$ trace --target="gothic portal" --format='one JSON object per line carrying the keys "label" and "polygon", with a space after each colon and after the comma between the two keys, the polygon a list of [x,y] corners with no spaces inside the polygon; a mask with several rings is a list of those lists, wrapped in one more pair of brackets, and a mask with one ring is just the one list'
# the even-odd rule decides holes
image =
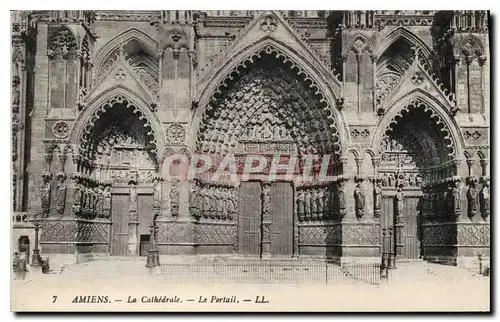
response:
{"label": "gothic portal", "polygon": [[423,260],[459,264],[479,254],[489,256],[490,234],[489,119],[490,103],[488,11],[98,11],[12,11],[12,139],[13,201],[15,242],[32,245],[32,217],[40,223],[40,246],[43,254],[145,256],[149,241],[154,237],[161,255],[221,254],[226,256],[268,258],[314,257],[351,261],[379,261],[382,251],[393,251],[399,260]]}

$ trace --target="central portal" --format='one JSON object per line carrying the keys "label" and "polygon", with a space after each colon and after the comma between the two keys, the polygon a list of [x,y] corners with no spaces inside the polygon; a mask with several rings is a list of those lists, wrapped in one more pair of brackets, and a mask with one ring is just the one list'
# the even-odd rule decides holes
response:
{"label": "central portal", "polygon": [[[264,210],[262,205],[265,191],[262,187],[262,182],[242,182],[240,189],[240,205],[238,243],[239,247],[239,254],[249,256],[263,256],[263,243],[270,243],[270,252],[273,257],[291,257],[293,252],[293,188],[290,182],[279,182],[271,183],[269,196],[270,200],[270,218],[265,218]],[[270,225],[265,224],[270,219]],[[269,233],[264,232],[267,228]]]}

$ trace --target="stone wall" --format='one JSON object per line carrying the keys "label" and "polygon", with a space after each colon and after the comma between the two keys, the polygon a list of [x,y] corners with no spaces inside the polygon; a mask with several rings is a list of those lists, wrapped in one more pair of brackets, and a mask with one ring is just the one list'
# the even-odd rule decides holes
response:
{"label": "stone wall", "polygon": [[[345,11],[341,12],[303,11],[216,11],[149,11],[135,12],[115,11],[13,12],[13,71],[20,81],[13,79],[13,106],[17,119],[13,119],[14,165],[14,205],[16,210],[42,211],[44,198],[48,198],[50,218],[55,217],[62,205],[62,219],[46,220],[42,242],[47,252],[66,252],[67,242],[84,251],[106,252],[107,242],[85,239],[78,231],[96,230],[106,224],[73,217],[74,197],[80,175],[98,185],[102,182],[91,152],[83,144],[110,100],[127,100],[153,135],[155,171],[166,180],[163,162],[168,155],[180,153],[189,157],[199,151],[196,143],[204,130],[203,121],[218,130],[227,128],[212,121],[217,118],[212,112],[214,103],[241,104],[246,98],[231,99],[239,80],[253,72],[263,55],[277,60],[301,84],[294,91],[312,90],[306,97],[312,114],[301,114],[300,104],[292,104],[293,97],[286,97],[295,119],[307,124],[322,122],[326,130],[303,134],[299,141],[308,142],[310,135],[323,144],[326,140],[320,136],[331,130],[332,147],[339,158],[340,175],[345,176],[345,217],[334,221],[300,222],[298,229],[298,253],[307,255],[378,256],[380,245],[376,232],[379,227],[373,191],[379,178],[379,165],[384,156],[381,147],[387,131],[413,109],[421,106],[434,122],[432,130],[425,130],[432,144],[452,151],[439,166],[447,171],[436,170],[429,165],[419,165],[426,184],[439,185],[438,181],[460,176],[461,205],[459,216],[428,211],[423,228],[425,252],[430,256],[469,256],[489,250],[489,213],[483,209],[484,182],[489,181],[489,52],[487,12],[385,11]],[[194,220],[190,213],[190,182],[181,180],[176,187],[178,214],[174,219],[171,212],[172,183],[167,180],[160,182],[161,190],[157,202],[160,215],[160,252],[165,253],[233,253],[237,234],[235,223]],[[470,215],[468,196],[473,178],[477,178],[477,214]],[[58,176],[66,179],[65,201],[58,200]],[[355,195],[361,191],[364,195],[363,210],[359,209]],[[44,179],[49,178],[50,192],[47,197],[41,188]],[[54,225],[61,225],[63,234],[52,233]],[[219,136],[213,134],[210,143],[218,146]],[[432,189],[444,194],[447,184]],[[133,57],[142,57],[141,64],[134,66]],[[440,231],[449,233],[443,241]],[[220,117],[221,122],[230,122],[227,117]],[[244,109],[253,108],[247,101]],[[435,75],[448,75],[440,80]],[[422,147],[422,154],[431,154]]]}

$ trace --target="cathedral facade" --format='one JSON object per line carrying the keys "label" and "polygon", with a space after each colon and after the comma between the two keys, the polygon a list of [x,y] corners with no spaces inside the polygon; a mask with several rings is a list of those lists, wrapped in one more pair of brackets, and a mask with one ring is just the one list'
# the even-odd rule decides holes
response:
{"label": "cathedral facade", "polygon": [[39,226],[39,244],[42,254],[94,254],[118,256],[143,256],[153,232],[160,254],[221,254],[270,258],[315,257],[357,261],[379,259],[385,248],[401,259],[420,259],[454,264],[477,255],[489,256],[490,234],[489,162],[490,102],[489,12],[473,11],[12,11],[12,195],[14,242],[33,245],[33,219]]}

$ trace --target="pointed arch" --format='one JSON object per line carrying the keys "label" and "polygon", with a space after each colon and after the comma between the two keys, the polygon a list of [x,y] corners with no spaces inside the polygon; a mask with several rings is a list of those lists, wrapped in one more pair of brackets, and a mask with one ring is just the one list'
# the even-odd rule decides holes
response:
{"label": "pointed arch", "polygon": [[248,65],[253,63],[264,54],[273,55],[284,63],[290,65],[289,69],[299,76],[303,77],[305,82],[314,93],[319,102],[323,105],[323,109],[328,115],[327,120],[331,127],[337,128],[339,137],[339,143],[342,150],[347,146],[347,128],[342,116],[336,107],[338,97],[336,95],[331,83],[326,80],[321,70],[319,70],[310,62],[305,60],[292,48],[282,42],[275,39],[270,36],[266,36],[251,44],[236,53],[229,53],[226,60],[219,64],[217,68],[208,73],[203,82],[205,85],[200,92],[196,100],[198,106],[190,128],[191,132],[191,138],[190,147],[194,148],[196,136],[203,115],[211,102],[215,101],[222,92],[235,77],[241,74]]}
{"label": "pointed arch", "polygon": [[403,117],[403,111],[407,112],[411,109],[417,107],[423,107],[426,112],[430,112],[430,119],[434,121],[435,125],[441,126],[440,130],[443,134],[445,140],[449,140],[448,148],[452,151],[450,154],[454,159],[460,159],[464,152],[464,142],[457,123],[448,113],[446,109],[436,98],[429,95],[429,93],[419,88],[416,88],[401,97],[398,101],[388,108],[386,113],[382,119],[378,123],[375,134],[372,138],[372,146],[378,154],[379,150],[377,147],[381,146],[383,138],[387,130],[393,125],[398,123],[397,118]]}
{"label": "pointed arch", "polygon": [[102,47],[97,51],[94,59],[92,63],[95,67],[98,75],[106,61],[108,57],[112,55],[114,51],[122,45],[134,40],[141,44],[147,48],[152,52],[156,53],[158,48],[158,44],[155,40],[145,33],[135,28],[130,29],[125,31],[115,37],[109,41]]}
{"label": "pointed arch", "polygon": [[375,53],[376,57],[380,57],[391,45],[399,39],[403,39],[417,47],[421,50],[421,52],[426,59],[432,59],[432,51],[426,43],[419,37],[404,27],[400,26],[388,34],[380,43]]}
{"label": "pointed arch", "polygon": [[143,123],[143,126],[150,128],[150,134],[154,141],[148,142],[154,146],[154,151],[158,156],[158,150],[162,149],[165,145],[165,135],[160,122],[154,113],[148,107],[148,103],[142,97],[142,96],[119,84],[106,90],[88,102],[88,108],[82,113],[78,117],[75,121],[75,125],[71,134],[71,141],[76,143],[79,149],[85,140],[95,123],[108,109],[113,108],[113,104],[120,103],[125,104],[127,108],[132,108],[134,112]]}

